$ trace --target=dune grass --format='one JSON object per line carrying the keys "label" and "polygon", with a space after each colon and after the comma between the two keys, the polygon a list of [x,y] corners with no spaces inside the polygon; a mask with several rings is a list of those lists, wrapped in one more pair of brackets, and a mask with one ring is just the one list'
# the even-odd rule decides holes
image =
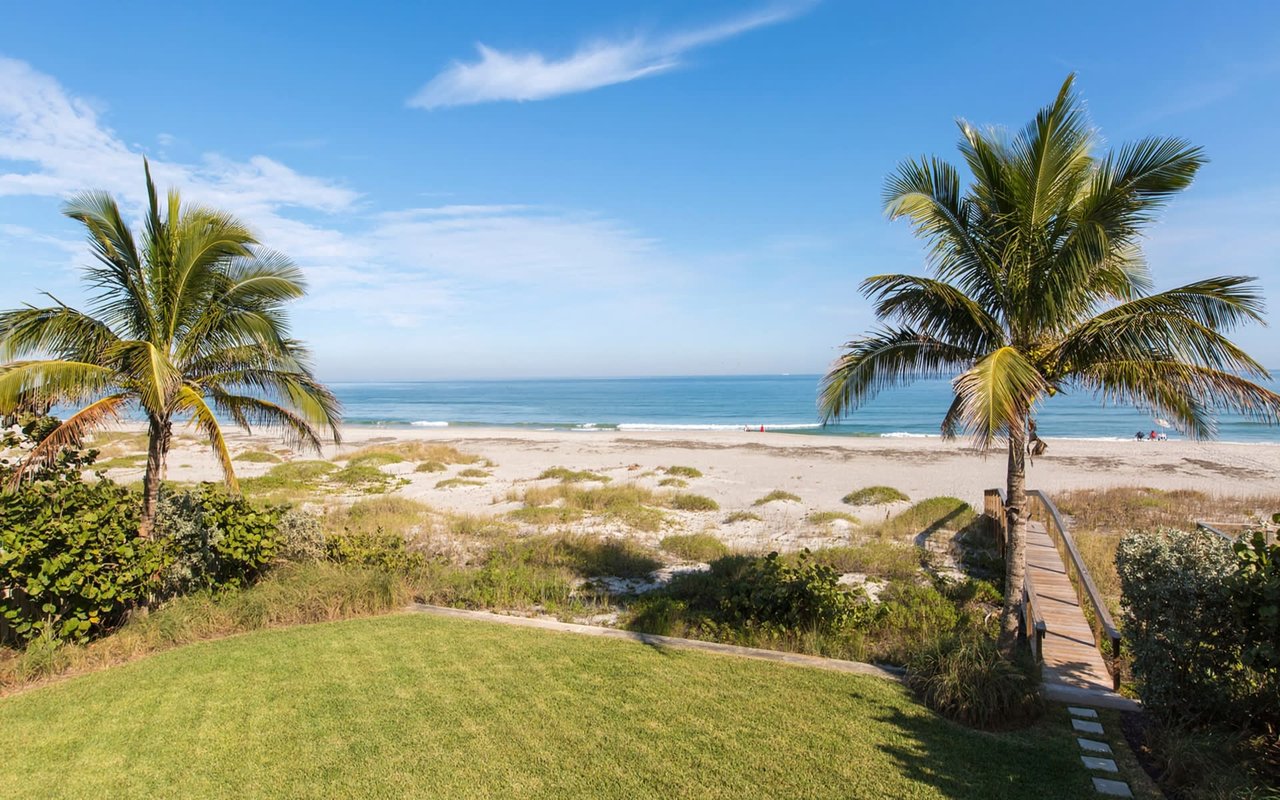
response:
{"label": "dune grass", "polygon": [[447,466],[439,461],[425,461],[417,465],[414,472],[423,473],[443,472],[447,470]]}
{"label": "dune grass", "polygon": [[138,454],[119,456],[102,460],[96,460],[91,469],[98,470],[125,469],[140,468],[145,466],[147,458],[146,453]]}
{"label": "dune grass", "polygon": [[884,486],[872,486],[854,490],[842,498],[843,503],[854,506],[877,505],[895,502],[902,502],[909,501],[909,497],[904,493],[892,487]]}
{"label": "dune grass", "polygon": [[921,569],[928,557],[928,552],[921,548],[885,541],[869,541],[853,545],[829,547],[812,551],[810,558],[815,563],[826,565],[841,573],[861,573],[870,577],[888,580],[902,580],[915,578],[921,574]]}
{"label": "dune grass", "polygon": [[901,513],[875,525],[866,527],[870,534],[884,538],[899,539],[931,534],[941,530],[961,531],[978,520],[978,515],[971,506],[963,501],[952,497],[936,497],[917,502]]}
{"label": "dune grass", "polygon": [[696,468],[688,466],[675,465],[662,468],[662,471],[668,475],[673,477],[694,479],[703,477],[703,473]]}
{"label": "dune grass", "polygon": [[782,501],[791,502],[802,502],[799,496],[789,492],[775,489],[766,495],[756,500],[753,504],[755,506],[762,506],[774,502]]}
{"label": "dune grass", "polygon": [[732,524],[744,521],[761,521],[762,519],[758,514],[748,511],[740,510],[729,513],[723,520],[723,524]]}
{"label": "dune grass", "polygon": [[858,518],[853,515],[846,512],[836,511],[816,511],[806,515],[806,521],[812,524],[828,524],[837,521],[843,521],[855,525],[861,524]]}
{"label": "dune grass", "polygon": [[531,565],[537,567],[563,568],[580,577],[614,576],[628,578],[643,578],[661,566],[653,552],[631,539],[605,538],[588,534],[562,533],[516,539],[502,544],[503,552],[497,555],[498,560]]}
{"label": "dune grass", "polygon": [[526,506],[509,512],[508,516],[512,519],[521,522],[541,526],[570,523],[582,518],[583,512],[576,508],[560,506]]}
{"label": "dune grass", "polygon": [[446,489],[460,487],[476,487],[484,485],[482,481],[456,477],[442,480],[436,483],[434,488],[439,489]]}
{"label": "dune grass", "polygon": [[[528,507],[555,507],[575,512],[580,516],[594,515],[619,522],[637,530],[652,532],[660,529],[667,521],[667,516],[654,506],[662,504],[661,496],[646,488],[633,484],[624,484],[587,487],[561,483],[545,487],[530,487],[522,493],[512,493],[508,498],[522,502]],[[530,516],[523,521],[535,522],[533,515],[547,512],[530,512]]]}
{"label": "dune grass", "polygon": [[376,465],[408,461],[419,462],[435,461],[444,464],[474,464],[482,461],[482,456],[463,452],[450,445],[421,441],[405,441],[401,442],[371,445],[360,449],[347,456],[348,463],[366,463]]}
{"label": "dune grass", "polygon": [[18,797],[407,797],[946,798],[1091,797],[1093,791],[1067,727],[1058,722],[1010,735],[976,734],[929,713],[895,683],[874,678],[485,623],[405,614],[250,634],[164,653],[140,662],[0,700],[0,726],[21,745],[0,761],[0,794]]}
{"label": "dune grass", "polygon": [[349,506],[330,509],[322,519],[325,530],[332,532],[349,531],[359,533],[373,533],[379,530],[408,537],[421,532],[430,525],[432,510],[429,506],[414,500],[393,495],[389,495],[356,502]]}
{"label": "dune grass", "polygon": [[685,488],[689,485],[687,480],[675,477],[662,478],[658,483],[659,487]]}
{"label": "dune grass", "polygon": [[717,511],[721,508],[715,500],[701,495],[685,493],[678,493],[667,496],[661,500],[666,507],[676,510],[687,511]]}
{"label": "dune grass", "polygon": [[248,450],[240,453],[234,456],[232,461],[237,461],[249,463],[280,463],[284,460],[276,454],[260,450]]}
{"label": "dune grass", "polygon": [[707,562],[728,554],[730,550],[724,543],[714,536],[704,533],[673,535],[664,537],[659,545],[662,550],[686,561]]}
{"label": "dune grass", "polygon": [[552,479],[559,480],[564,483],[591,482],[608,483],[611,479],[607,476],[587,470],[571,470],[567,468],[558,466],[544,470],[537,479]]}
{"label": "dune grass", "polygon": [[481,479],[491,477],[491,473],[485,470],[477,468],[467,468],[458,472],[458,477],[467,478],[474,478]]}

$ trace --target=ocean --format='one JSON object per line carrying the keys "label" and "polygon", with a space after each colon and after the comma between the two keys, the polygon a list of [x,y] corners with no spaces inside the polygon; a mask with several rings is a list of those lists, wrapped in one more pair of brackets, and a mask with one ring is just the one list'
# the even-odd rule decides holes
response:
{"label": "ocean", "polygon": [[[344,417],[349,424],[441,428],[483,426],[571,430],[586,433],[605,430],[675,430],[760,429],[801,434],[897,437],[935,436],[951,398],[948,380],[922,380],[910,386],[884,392],[871,403],[836,424],[822,426],[816,405],[818,375],[755,376],[337,383],[328,384],[344,404]],[[1181,435],[1146,411],[1125,406],[1105,406],[1089,395],[1060,395],[1046,401],[1036,414],[1040,436],[1131,440],[1137,431],[1159,430],[1175,440]],[[1231,415],[1219,418],[1218,440],[1251,443],[1280,443],[1280,430]]]}

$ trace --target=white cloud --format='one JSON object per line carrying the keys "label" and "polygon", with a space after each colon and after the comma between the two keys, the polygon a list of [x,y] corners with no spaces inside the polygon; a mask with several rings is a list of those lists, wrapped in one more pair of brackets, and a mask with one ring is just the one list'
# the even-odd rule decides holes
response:
{"label": "white cloud", "polygon": [[[265,244],[290,256],[303,268],[311,288],[299,311],[353,331],[363,323],[411,328],[442,315],[483,314],[493,299],[517,287],[524,294],[542,287],[588,290],[593,286],[643,280],[668,267],[658,244],[616,221],[596,215],[517,204],[452,204],[374,213],[357,192],[325,178],[301,174],[280,162],[258,154],[241,161],[211,153],[190,164],[156,157],[150,163],[159,187],[178,186],[186,200],[225,209],[250,221]],[[127,212],[140,216],[144,199],[141,149],[128,145],[103,123],[98,111],[25,63],[0,57],[0,202],[7,196],[63,198],[86,189],[105,189],[120,198]],[[48,232],[8,223],[0,227],[0,239],[17,239],[87,264],[88,256],[82,241],[68,241],[69,223],[51,216]],[[0,276],[7,261],[0,251]]]}
{"label": "white cloud", "polygon": [[776,6],[734,18],[715,25],[656,37],[640,35],[621,40],[587,42],[566,58],[552,59],[538,52],[506,52],[481,44],[477,45],[479,60],[468,63],[456,61],[426,84],[407,104],[413,107],[426,109],[500,101],[522,101],[539,100],[630,81],[666,72],[681,65],[683,56],[692,50],[737,36],[754,29],[779,23],[800,14],[812,4],[807,2]]}

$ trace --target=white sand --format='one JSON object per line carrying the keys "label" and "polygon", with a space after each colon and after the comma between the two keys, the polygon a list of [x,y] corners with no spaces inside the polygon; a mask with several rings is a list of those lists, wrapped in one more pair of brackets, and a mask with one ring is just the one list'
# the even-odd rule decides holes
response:
{"label": "white sand", "polygon": [[[915,499],[950,494],[980,507],[983,489],[1004,484],[1006,460],[1001,450],[983,456],[963,443],[930,438],[881,439],[730,431],[660,432],[548,432],[496,429],[399,429],[350,426],[345,429],[342,447],[327,447],[323,457],[339,461],[362,446],[410,440],[446,443],[495,463],[483,485],[435,489],[440,479],[452,476],[464,467],[452,466],[447,473],[413,473],[413,463],[384,467],[410,481],[397,492],[443,510],[497,515],[520,506],[504,499],[510,490],[528,487],[548,467],[559,466],[608,474],[614,483],[631,480],[656,489],[661,467],[679,465],[696,467],[704,476],[689,480],[687,491],[709,496],[719,503],[721,512],[673,513],[685,530],[707,530],[734,544],[790,548],[825,543],[848,536],[840,523],[829,526],[804,525],[802,521],[811,510],[851,511],[866,522],[897,509],[886,507],[851,509],[840,501],[852,489],[873,485],[893,486]],[[1162,489],[1195,489],[1218,495],[1280,494],[1280,446],[1213,443],[1110,441],[1055,439],[1030,468],[1028,486],[1054,492],[1069,488],[1140,486]],[[217,465],[208,452],[184,436],[169,457],[169,478],[182,481],[219,480]],[[265,449],[287,454],[276,437],[233,433],[228,437],[234,451]],[[798,495],[802,502],[777,502],[754,508],[753,502],[776,488]],[[761,515],[763,521],[722,524],[727,512],[749,510]],[[235,462],[240,477],[262,474],[272,465]],[[130,478],[141,470],[126,470],[119,477]],[[285,457],[314,458],[312,453]]]}

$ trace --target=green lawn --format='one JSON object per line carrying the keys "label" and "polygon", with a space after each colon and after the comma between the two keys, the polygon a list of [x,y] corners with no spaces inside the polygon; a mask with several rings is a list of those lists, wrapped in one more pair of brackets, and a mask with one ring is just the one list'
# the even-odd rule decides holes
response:
{"label": "green lawn", "polygon": [[965,730],[933,716],[892,681],[494,624],[406,614],[269,631],[179,648],[141,661],[0,700],[0,727],[8,744],[0,766],[0,797],[489,797],[1086,798],[1093,793],[1064,720],[1056,718],[1031,731],[994,736]]}

